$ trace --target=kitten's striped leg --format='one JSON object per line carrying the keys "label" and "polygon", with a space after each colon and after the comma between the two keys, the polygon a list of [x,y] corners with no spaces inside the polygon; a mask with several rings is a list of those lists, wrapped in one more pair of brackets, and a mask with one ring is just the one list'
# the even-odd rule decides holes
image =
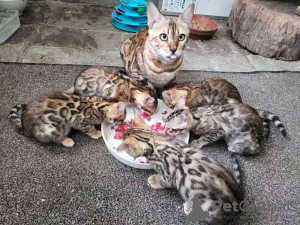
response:
{"label": "kitten's striped leg", "polygon": [[137,72],[135,73],[135,72],[131,74],[131,75],[134,80],[141,81],[145,80],[145,78]]}
{"label": "kitten's striped leg", "polygon": [[97,130],[96,130],[95,126],[91,125],[86,125],[88,126],[77,127],[76,129],[80,130],[81,131],[89,136],[94,139],[99,139],[102,135],[101,136],[101,131]]}
{"label": "kitten's striped leg", "polygon": [[156,175],[153,175],[148,178],[148,182],[151,187],[155,189],[160,189],[173,187],[173,185],[167,181],[164,177],[159,174],[154,174]]}
{"label": "kitten's striped leg", "polygon": [[102,137],[101,131],[94,129],[96,130],[93,130],[88,133],[87,133],[90,137],[94,139],[98,139]]}
{"label": "kitten's striped leg", "polygon": [[204,146],[209,144],[210,143],[215,142],[219,140],[223,137],[223,133],[218,131],[214,131],[216,132],[212,132],[205,134],[203,134],[200,138],[193,141],[192,142],[192,146],[200,149]]}
{"label": "kitten's striped leg", "polygon": [[260,153],[261,149],[260,150],[260,145],[258,142],[258,141],[255,136],[250,134],[246,136],[245,135],[245,134],[241,135],[239,136],[241,137],[236,137],[228,143],[228,150],[232,152],[244,155],[255,155],[259,153]]}

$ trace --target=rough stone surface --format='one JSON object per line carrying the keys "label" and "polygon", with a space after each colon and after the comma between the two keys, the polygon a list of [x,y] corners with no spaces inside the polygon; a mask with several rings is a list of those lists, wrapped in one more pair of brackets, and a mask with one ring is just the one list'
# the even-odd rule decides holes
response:
{"label": "rough stone surface", "polygon": [[295,8],[299,5],[299,1],[281,1],[259,0],[235,0],[228,22],[229,26],[231,29],[233,38],[240,44],[247,49],[261,56],[283,60],[293,61],[300,60],[300,21],[294,12]]}
{"label": "rough stone surface", "polygon": [[[78,73],[86,67],[80,66],[9,64],[0,64],[1,91],[0,100],[0,220],[0,224],[143,224],[189,224],[181,206],[183,202],[175,190],[152,190],[147,184],[147,178],[154,172],[134,169],[124,165],[115,159],[106,148],[102,139],[94,140],[78,132],[73,132],[71,136],[75,141],[75,146],[71,149],[53,145],[43,145],[16,132],[14,128],[7,118],[11,107],[18,103],[26,103],[44,93],[67,89],[71,86]],[[288,131],[291,141],[286,141],[272,125],[271,136],[263,144],[263,153],[256,157],[239,157],[243,173],[244,187],[247,200],[256,201],[260,206],[264,202],[271,204],[269,210],[263,211],[257,209],[253,203],[246,204],[246,211],[229,224],[257,225],[266,224],[283,224],[296,225],[300,224],[299,206],[300,202],[300,183],[299,164],[300,156],[299,145],[300,123],[299,119],[300,103],[299,85],[300,79],[299,73],[252,73],[248,74],[193,72],[181,71],[179,81],[193,81],[215,76],[220,76],[229,80],[239,89],[244,101],[255,107],[272,111],[280,116]],[[206,154],[210,155],[231,168],[230,157],[223,142],[205,148]],[[290,209],[286,208],[289,202]]]}
{"label": "rough stone surface", "polygon": [[289,62],[280,60],[272,59],[264,57],[257,55],[248,55],[246,56],[251,65],[258,71],[289,71],[290,68],[293,67],[293,70],[296,71],[300,71],[300,65],[298,61]]}
{"label": "rough stone surface", "polygon": [[38,46],[32,46],[27,49],[26,50],[26,57],[23,57],[21,60],[22,63],[34,63],[32,62],[46,64],[50,61],[55,62],[57,62],[57,64],[74,64],[78,61],[79,53],[79,52],[71,48],[64,47],[58,48],[60,47],[46,46],[42,46],[44,47]]}
{"label": "rough stone surface", "polygon": [[[28,6],[20,18],[22,26],[7,42],[0,46],[0,62],[15,62],[32,63],[55,64],[100,65],[105,66],[123,66],[119,53],[120,45],[133,34],[115,29],[111,24],[111,14],[113,8],[102,7],[88,4],[83,0],[72,0],[72,4],[62,1],[58,2],[50,1],[30,1]],[[259,71],[260,65],[264,63],[264,60],[260,58],[250,61],[248,56],[256,57],[234,42],[227,31],[226,22],[217,20],[219,28],[213,39],[205,41],[195,41],[190,39],[186,48],[184,61],[182,69],[187,70],[194,70],[224,72],[244,72]],[[297,71],[300,65],[300,61],[292,64],[286,64],[287,71]],[[274,68],[281,68],[280,61],[274,62]],[[269,71],[274,71],[273,67],[269,67]]]}

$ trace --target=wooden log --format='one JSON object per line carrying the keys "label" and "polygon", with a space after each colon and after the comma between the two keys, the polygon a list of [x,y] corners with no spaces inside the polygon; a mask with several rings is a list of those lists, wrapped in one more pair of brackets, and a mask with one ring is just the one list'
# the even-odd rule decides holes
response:
{"label": "wooden log", "polygon": [[295,14],[295,10],[299,5],[299,1],[289,1],[291,2],[284,1],[284,5],[281,1],[257,0],[235,0],[233,8],[228,21],[228,25],[232,33],[234,40],[247,49],[253,52],[266,57],[284,60],[300,60],[300,18]]}
{"label": "wooden log", "polygon": [[296,15],[300,16],[300,6],[298,6],[295,12],[296,14]]}

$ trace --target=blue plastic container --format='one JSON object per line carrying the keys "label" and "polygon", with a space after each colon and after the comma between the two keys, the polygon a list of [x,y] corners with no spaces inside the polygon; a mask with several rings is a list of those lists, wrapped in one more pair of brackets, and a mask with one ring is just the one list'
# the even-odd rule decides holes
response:
{"label": "blue plastic container", "polygon": [[121,0],[119,5],[116,7],[116,11],[112,13],[112,25],[118,29],[130,32],[136,32],[141,29],[147,26],[147,7],[148,3],[144,0]]}

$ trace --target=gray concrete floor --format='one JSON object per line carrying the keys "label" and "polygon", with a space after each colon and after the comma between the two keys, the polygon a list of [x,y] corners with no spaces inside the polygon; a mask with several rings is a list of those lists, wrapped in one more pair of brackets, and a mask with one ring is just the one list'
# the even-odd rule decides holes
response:
{"label": "gray concrete floor", "polygon": [[[111,25],[111,14],[114,9],[90,4],[89,0],[64,0],[60,1],[50,0],[45,1],[30,1],[28,6],[20,18],[22,26],[8,41],[0,46],[0,62],[40,63],[45,64],[60,64],[93,65],[123,67],[119,52],[121,44],[133,34],[118,30]],[[227,30],[226,21],[217,20],[219,29],[212,40],[200,41],[189,40],[185,53],[184,62],[182,66],[182,70],[193,70],[227,72],[279,71],[300,71],[300,61],[288,62],[270,59],[255,55],[244,49],[232,40]]]}
{"label": "gray concrete floor", "polygon": [[[72,149],[51,145],[43,145],[16,132],[14,128],[8,119],[8,114],[12,106],[18,103],[27,103],[43,93],[69,88],[73,83],[75,76],[85,67],[79,66],[15,64],[0,64],[1,91],[0,98],[0,206],[0,224],[115,224],[188,224],[187,219],[181,208],[183,201],[175,190],[152,190],[147,184],[147,178],[153,171],[145,171],[131,168],[122,164],[113,157],[106,148],[102,139],[98,140],[93,140],[81,133],[72,133],[76,144]],[[300,224],[299,206],[300,200],[300,175],[299,171],[300,149],[299,139],[300,131],[299,113],[300,109],[299,92],[300,73],[253,73],[249,74],[192,72],[181,71],[179,81],[193,81],[214,76],[220,76],[227,79],[237,86],[245,102],[255,107],[272,111],[280,116],[288,131],[292,141],[285,140],[276,129],[272,126],[271,135],[263,144],[263,153],[256,157],[239,157],[242,167],[245,193],[247,200],[255,201],[259,204],[266,202],[272,206],[269,210],[263,211],[257,209],[254,204],[247,204],[247,210],[234,220],[231,224],[251,225],[272,224],[284,224],[293,225]],[[206,153],[232,168],[227,151],[224,144],[220,143],[205,148]],[[291,209],[284,208],[290,202]]]}

